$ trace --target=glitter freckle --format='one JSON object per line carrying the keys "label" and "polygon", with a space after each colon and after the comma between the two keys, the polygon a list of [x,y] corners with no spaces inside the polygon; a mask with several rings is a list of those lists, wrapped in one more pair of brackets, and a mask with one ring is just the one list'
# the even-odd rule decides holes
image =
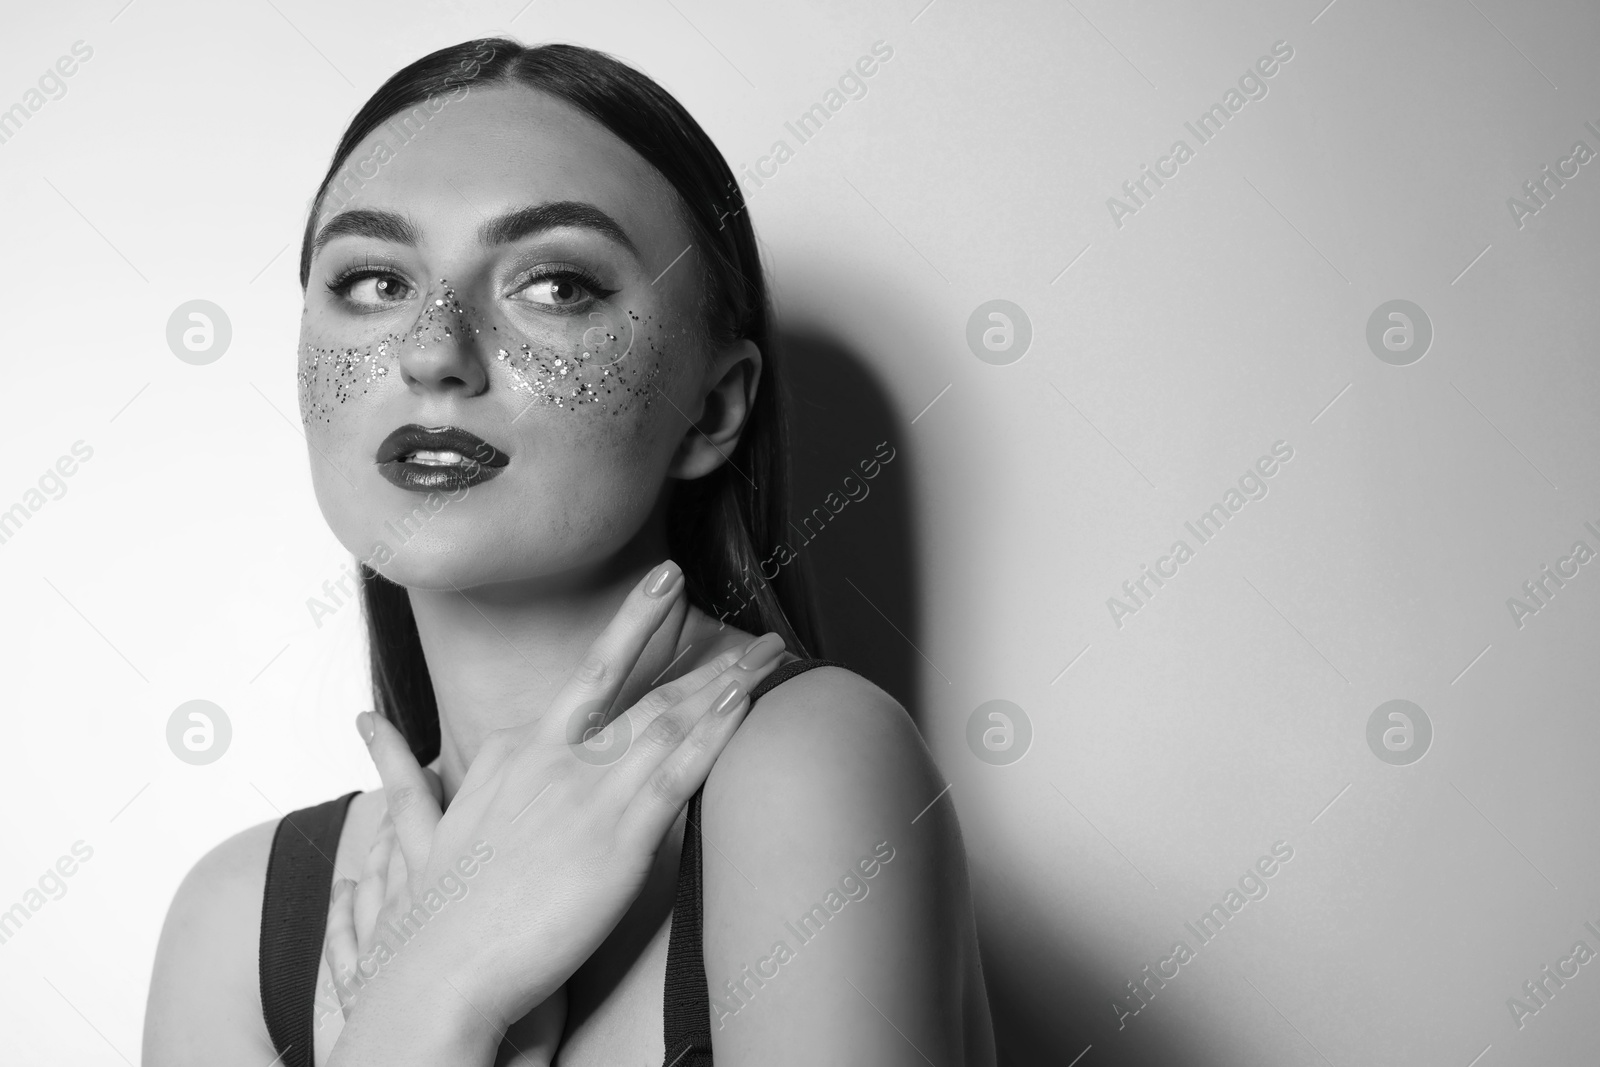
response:
{"label": "glitter freckle", "polygon": [[[424,302],[422,313],[407,331],[387,334],[372,344],[358,347],[324,347],[302,344],[297,375],[303,421],[331,423],[334,410],[383,381],[408,340],[417,349],[482,335],[476,310],[461,303],[448,279],[439,279],[440,295]],[[553,405],[570,411],[614,398],[607,407],[611,415],[621,414],[636,397],[645,410],[651,405],[663,362],[654,340],[647,342],[652,358],[624,361],[637,338],[625,352],[598,366],[598,379],[604,387],[603,394],[588,377],[596,372],[595,361],[608,358],[608,352],[583,349],[577,354],[559,355],[558,341],[535,346],[525,341],[513,348],[497,347],[494,360],[506,367],[506,387],[529,398],[529,404]],[[636,336],[650,319],[628,310],[630,329]],[[603,349],[616,347],[619,340],[617,333],[605,329]],[[499,327],[491,323],[491,332],[499,333]]]}

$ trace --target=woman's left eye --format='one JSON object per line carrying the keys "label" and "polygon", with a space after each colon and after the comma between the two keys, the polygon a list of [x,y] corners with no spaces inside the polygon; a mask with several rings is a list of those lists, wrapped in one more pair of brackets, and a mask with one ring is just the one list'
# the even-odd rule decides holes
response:
{"label": "woman's left eye", "polygon": [[512,299],[552,308],[567,308],[580,306],[600,296],[609,295],[608,291],[602,289],[591,279],[573,272],[558,272],[536,276],[511,295]]}

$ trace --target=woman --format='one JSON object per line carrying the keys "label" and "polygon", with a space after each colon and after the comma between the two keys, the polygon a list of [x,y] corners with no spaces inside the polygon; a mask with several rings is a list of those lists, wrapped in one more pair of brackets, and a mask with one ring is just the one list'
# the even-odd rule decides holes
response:
{"label": "woman", "polygon": [[781,414],[768,333],[766,291],[750,223],[728,166],[695,121],[651,80],[597,51],[488,39],[441,50],[396,73],[352,120],[319,192],[302,248],[301,406],[318,500],[336,536],[361,560],[378,713],[357,718],[384,785],[247,830],[203,857],[177,892],[158,949],[145,1033],[146,1064],[192,1064],[597,1064],[992,1063],[994,1055],[960,833],[943,781],[902,708],[861,677],[813,658],[798,564],[752,581],[784,534]]}

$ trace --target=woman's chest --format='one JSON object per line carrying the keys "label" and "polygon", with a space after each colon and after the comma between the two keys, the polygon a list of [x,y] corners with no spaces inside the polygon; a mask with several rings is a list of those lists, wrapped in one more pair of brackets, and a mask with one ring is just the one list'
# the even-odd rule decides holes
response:
{"label": "woman's chest", "polygon": [[670,924],[664,916],[657,928],[642,944],[633,941],[617,945],[611,953],[604,945],[568,983],[568,1023],[555,1063],[560,1067],[616,1067],[623,1064],[655,1067],[663,1062],[663,1003]]}
{"label": "woman's chest", "polygon": [[[663,1061],[663,1002],[673,906],[676,896],[684,817],[681,813],[657,854],[650,875],[633,904],[604,941],[567,982],[567,1021],[555,1064],[561,1067],[616,1067],[621,1064],[655,1067]],[[325,1067],[343,1026],[343,1015],[325,951],[319,965],[314,1003],[313,1060],[315,1067]],[[339,871],[360,871],[371,843],[374,819],[369,813],[351,811],[335,857]],[[512,1048],[504,1045],[496,1062],[522,1064]]]}
{"label": "woman's chest", "polygon": [[[644,944],[605,945],[567,982],[568,1010],[566,1026],[554,1067],[616,1067],[620,1064],[655,1066],[663,1061],[663,1002],[670,927],[670,910]],[[327,962],[320,963],[314,1025],[314,1067],[325,1067],[344,1024]],[[496,1063],[523,1064],[516,1056],[517,1048],[503,1043]]]}
{"label": "woman's chest", "polygon": [[568,1023],[556,1061],[559,1067],[615,1067],[622,1064],[656,1067],[664,1060],[663,1005],[673,907],[676,895],[684,818],[681,814],[658,853],[650,875],[638,898],[611,934],[568,982]]}

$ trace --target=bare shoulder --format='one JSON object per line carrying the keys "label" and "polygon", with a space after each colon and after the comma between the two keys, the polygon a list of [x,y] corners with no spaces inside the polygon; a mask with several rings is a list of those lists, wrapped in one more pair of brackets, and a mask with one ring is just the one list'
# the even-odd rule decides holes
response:
{"label": "bare shoulder", "polygon": [[273,1053],[262,1022],[256,970],[262,894],[277,819],[253,826],[225,840],[200,858],[182,881],[169,908],[159,940],[149,993],[143,1042],[144,1062],[182,1065],[234,1060],[233,1054],[268,1057]]}
{"label": "bare shoulder", "polygon": [[803,822],[811,829],[859,827],[868,812],[905,825],[944,788],[937,769],[909,714],[895,699],[868,680],[842,667],[816,667],[773,688],[756,702],[711,773],[706,787],[705,808],[708,825],[736,821],[741,811],[758,817],[766,833],[790,822]]}
{"label": "bare shoulder", "polygon": [[[279,820],[274,819],[247,828],[214,847],[196,862],[177,889],[162,932],[162,947],[178,947],[201,940],[209,941],[221,934],[228,945],[243,943],[240,920],[250,917],[258,921],[270,850]],[[258,927],[248,932],[253,935],[259,932]]]}
{"label": "bare shoulder", "polygon": [[993,1063],[993,1048],[961,832],[947,785],[906,710],[883,690],[846,669],[819,666],[781,684],[757,701],[708,777],[702,811],[704,959],[710,990],[715,1057],[732,1065],[850,1061],[890,1065],[923,1063],[922,1051],[938,1062]]}
{"label": "bare shoulder", "polygon": [[[195,863],[176,890],[160,934],[151,981],[143,1042],[145,1062],[178,1065],[270,1061],[274,1051],[263,1023],[259,981],[259,945],[263,896],[278,818],[246,828],[212,848]],[[348,869],[358,848],[363,856],[384,809],[381,790],[356,795],[348,809],[336,859],[340,869]]]}

